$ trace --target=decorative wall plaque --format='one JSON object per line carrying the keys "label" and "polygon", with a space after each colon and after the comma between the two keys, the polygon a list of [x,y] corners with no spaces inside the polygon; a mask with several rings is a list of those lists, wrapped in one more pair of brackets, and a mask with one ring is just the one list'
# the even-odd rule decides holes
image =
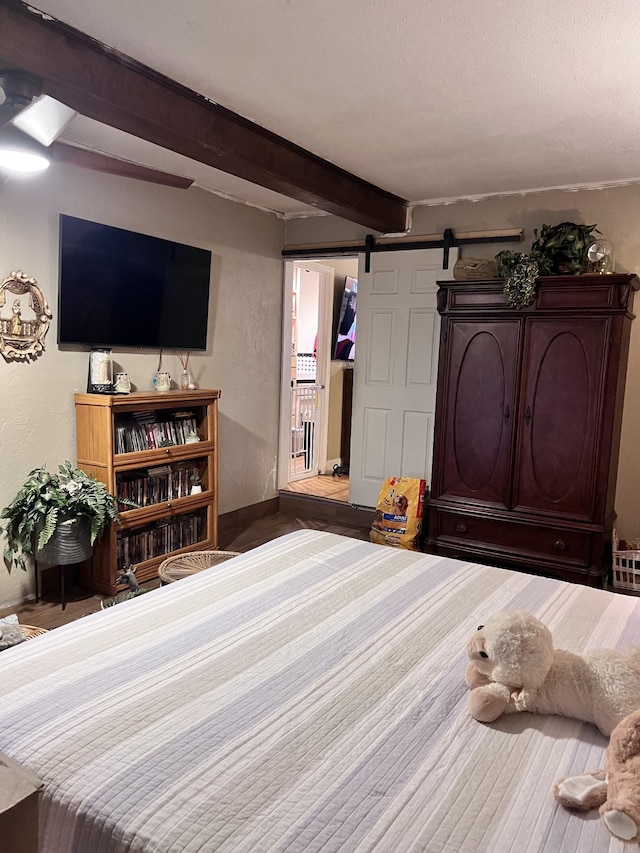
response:
{"label": "decorative wall plaque", "polygon": [[0,351],[6,360],[25,359],[35,359],[44,349],[44,339],[49,327],[52,314],[44,296],[35,278],[27,276],[23,271],[19,270],[10,273],[0,284]]}

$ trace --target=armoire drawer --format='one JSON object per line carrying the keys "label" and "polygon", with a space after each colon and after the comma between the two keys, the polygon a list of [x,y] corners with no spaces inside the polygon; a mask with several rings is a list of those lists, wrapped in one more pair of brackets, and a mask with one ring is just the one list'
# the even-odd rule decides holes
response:
{"label": "armoire drawer", "polygon": [[589,566],[591,561],[592,533],[551,527],[539,524],[519,523],[434,510],[438,513],[437,526],[437,538],[442,541],[483,545],[487,547],[496,546],[502,551],[509,551],[521,555],[531,554],[565,563],[569,562],[577,566]]}

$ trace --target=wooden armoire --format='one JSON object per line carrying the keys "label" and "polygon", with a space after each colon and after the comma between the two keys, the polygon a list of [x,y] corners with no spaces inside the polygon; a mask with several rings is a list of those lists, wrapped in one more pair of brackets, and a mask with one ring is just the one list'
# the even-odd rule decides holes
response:
{"label": "wooden armoire", "polygon": [[534,304],[525,308],[511,308],[504,297],[502,280],[439,282],[438,309],[442,317],[427,550],[434,553],[525,570],[599,587],[608,572],[621,421],[634,293],[640,283],[634,274],[539,277]]}

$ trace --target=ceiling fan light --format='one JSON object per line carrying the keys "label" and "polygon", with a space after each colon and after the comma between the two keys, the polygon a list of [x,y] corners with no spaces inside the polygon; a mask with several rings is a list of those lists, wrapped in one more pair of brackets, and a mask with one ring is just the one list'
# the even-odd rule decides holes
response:
{"label": "ceiling fan light", "polygon": [[43,156],[18,150],[13,150],[0,148],[0,167],[16,172],[25,173],[44,171],[50,164],[49,160]]}
{"label": "ceiling fan light", "polygon": [[11,124],[43,145],[48,146],[59,136],[77,114],[74,110],[48,96],[44,95],[35,100],[12,119]]}
{"label": "ceiling fan light", "polygon": [[7,124],[4,128],[0,129],[0,167],[16,172],[27,173],[42,171],[50,165],[50,159],[46,148],[17,129]]}

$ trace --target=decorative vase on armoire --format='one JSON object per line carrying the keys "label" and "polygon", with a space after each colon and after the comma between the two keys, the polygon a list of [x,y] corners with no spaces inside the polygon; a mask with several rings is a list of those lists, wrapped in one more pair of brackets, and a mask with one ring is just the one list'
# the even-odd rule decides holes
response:
{"label": "decorative vase on armoire", "polygon": [[601,585],[608,569],[620,430],[634,292],[640,283],[634,274],[539,277],[534,304],[518,310],[507,305],[501,281],[439,283],[438,308],[442,316],[431,494],[427,551],[540,573],[597,586]]}

